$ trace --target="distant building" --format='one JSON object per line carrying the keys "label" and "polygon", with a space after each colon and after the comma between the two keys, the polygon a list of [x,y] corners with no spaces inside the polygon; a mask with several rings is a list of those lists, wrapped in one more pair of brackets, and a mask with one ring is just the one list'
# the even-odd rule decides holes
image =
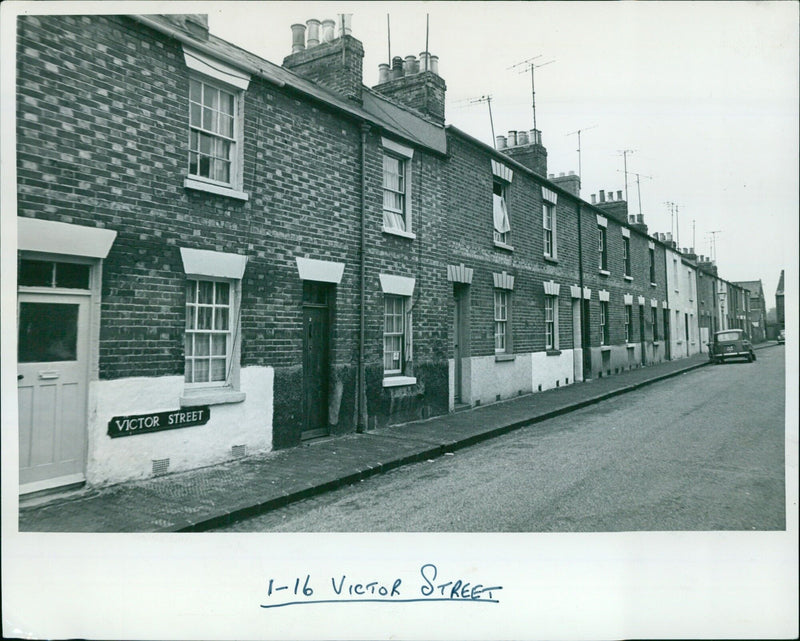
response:
{"label": "distant building", "polygon": [[781,270],[779,281],[775,295],[776,303],[777,322],[780,329],[785,329],[784,291],[784,270]]}
{"label": "distant building", "polygon": [[748,323],[747,331],[750,335],[752,342],[756,343],[763,342],[766,338],[766,323],[767,321],[765,299],[761,280],[754,281],[742,281],[734,283],[749,292],[749,300]]}

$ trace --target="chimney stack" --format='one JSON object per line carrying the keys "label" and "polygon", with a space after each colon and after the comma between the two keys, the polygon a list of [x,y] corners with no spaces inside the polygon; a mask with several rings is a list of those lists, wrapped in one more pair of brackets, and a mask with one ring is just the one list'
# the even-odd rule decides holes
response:
{"label": "chimney stack", "polygon": [[573,171],[569,171],[568,176],[561,172],[558,177],[550,176],[550,180],[557,185],[577,197],[580,197],[580,177]]}
{"label": "chimney stack", "polygon": [[507,147],[502,151],[507,155],[541,176],[547,177],[547,152],[541,143],[541,135],[538,130],[532,129],[530,130],[512,130],[508,131]]}
{"label": "chimney stack", "polygon": [[446,86],[444,81],[438,74],[438,57],[432,55],[428,52],[421,52],[418,59],[413,55],[393,57],[391,71],[386,79],[383,73],[383,67],[379,65],[379,81],[372,90],[415,110],[437,124],[443,125],[445,118],[445,98]]}

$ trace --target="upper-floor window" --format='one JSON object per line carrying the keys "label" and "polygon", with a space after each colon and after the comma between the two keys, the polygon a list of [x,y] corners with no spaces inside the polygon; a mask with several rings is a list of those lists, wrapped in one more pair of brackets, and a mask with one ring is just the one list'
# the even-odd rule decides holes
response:
{"label": "upper-floor window", "polygon": [[383,217],[383,231],[413,239],[412,218],[412,164],[414,149],[382,136],[383,155],[382,160]]}
{"label": "upper-floor window", "polygon": [[510,232],[510,222],[508,214],[507,201],[507,185],[503,182],[499,180],[493,180],[493,220],[494,230],[493,237],[495,242],[507,245],[511,245]]}
{"label": "upper-floor window", "polygon": [[236,171],[237,149],[236,115],[237,95],[214,84],[195,78],[190,78],[190,111],[189,175],[229,186],[233,184]]}
{"label": "upper-floor window", "polygon": [[188,188],[248,201],[248,194],[243,191],[243,136],[244,96],[250,81],[249,74],[185,45],[183,49],[185,63],[189,69],[188,124],[187,176],[183,185]]}
{"label": "upper-floor window", "polygon": [[607,231],[605,227],[598,226],[598,268],[603,271],[607,270],[608,263],[607,256]]}
{"label": "upper-floor window", "polygon": [[689,295],[689,299],[690,301],[694,299],[693,286],[693,275],[691,269],[687,269],[687,276]]}
{"label": "upper-floor window", "polygon": [[407,163],[405,159],[384,152],[383,159],[383,210],[384,228],[406,231],[406,185]]}
{"label": "upper-floor window", "polygon": [[656,283],[655,262],[655,251],[654,247],[649,247],[649,263],[650,283]]}
{"label": "upper-floor window", "polygon": [[555,227],[556,209],[555,205],[545,201],[543,204],[543,237],[544,255],[550,257],[555,258]]}
{"label": "upper-floor window", "polygon": [[677,258],[673,258],[673,269],[674,283],[675,291],[678,291],[678,263]]}
{"label": "upper-floor window", "polygon": [[623,237],[623,260],[624,276],[631,276],[631,267],[630,244],[630,237]]}

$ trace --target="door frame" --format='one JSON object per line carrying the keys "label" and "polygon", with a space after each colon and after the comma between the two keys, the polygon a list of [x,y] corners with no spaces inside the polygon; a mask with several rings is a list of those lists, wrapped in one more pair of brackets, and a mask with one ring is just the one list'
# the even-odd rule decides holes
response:
{"label": "door frame", "polygon": [[[302,280],[303,293],[301,306],[303,341],[302,364],[302,423],[300,439],[305,440],[327,436],[330,434],[330,420],[328,404],[330,400],[331,359],[333,340],[333,328],[334,322],[333,309],[336,289],[333,283],[318,281]],[[326,348],[324,354],[324,365],[326,372],[325,406],[324,411],[326,417],[324,427],[309,428],[310,411],[308,405],[308,391],[309,379],[306,369],[307,360],[309,356],[308,339],[306,324],[306,312],[310,309],[316,309],[325,310],[325,318],[327,335]],[[305,300],[305,290],[307,286],[324,288],[325,294],[325,303],[316,303]]]}
{"label": "door frame", "polygon": [[469,356],[469,307],[470,285],[462,283],[453,283],[454,308],[453,317],[453,331],[454,385],[453,389],[454,395],[454,403],[460,404],[469,403],[469,399],[465,400],[464,385],[464,359]]}
{"label": "door frame", "polygon": [[[84,400],[84,413],[83,466],[82,472],[62,477],[56,477],[19,485],[19,494],[22,495],[85,482],[87,471],[89,443],[89,418],[91,414],[89,389],[92,383],[99,379],[99,355],[100,307],[102,276],[102,259],[97,258],[37,251],[18,250],[18,259],[42,260],[51,262],[84,264],[89,266],[89,290],[52,287],[16,286],[15,326],[15,342],[17,338],[20,305],[22,295],[59,296],[71,296],[84,297],[88,299],[85,335],[85,354],[86,360]],[[18,441],[20,436],[18,423],[17,437]]]}

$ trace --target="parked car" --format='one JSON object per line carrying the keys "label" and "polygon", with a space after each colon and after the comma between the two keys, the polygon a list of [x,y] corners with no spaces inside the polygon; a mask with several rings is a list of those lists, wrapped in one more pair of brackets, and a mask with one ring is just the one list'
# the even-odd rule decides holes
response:
{"label": "parked car", "polygon": [[785,342],[785,330],[781,329],[779,332],[777,339],[777,343],[780,344],[784,344]]}
{"label": "parked car", "polygon": [[712,362],[716,364],[724,361],[728,359],[739,358],[744,358],[749,362],[756,361],[756,356],[748,337],[742,329],[730,329],[715,333],[710,344],[709,355]]}

